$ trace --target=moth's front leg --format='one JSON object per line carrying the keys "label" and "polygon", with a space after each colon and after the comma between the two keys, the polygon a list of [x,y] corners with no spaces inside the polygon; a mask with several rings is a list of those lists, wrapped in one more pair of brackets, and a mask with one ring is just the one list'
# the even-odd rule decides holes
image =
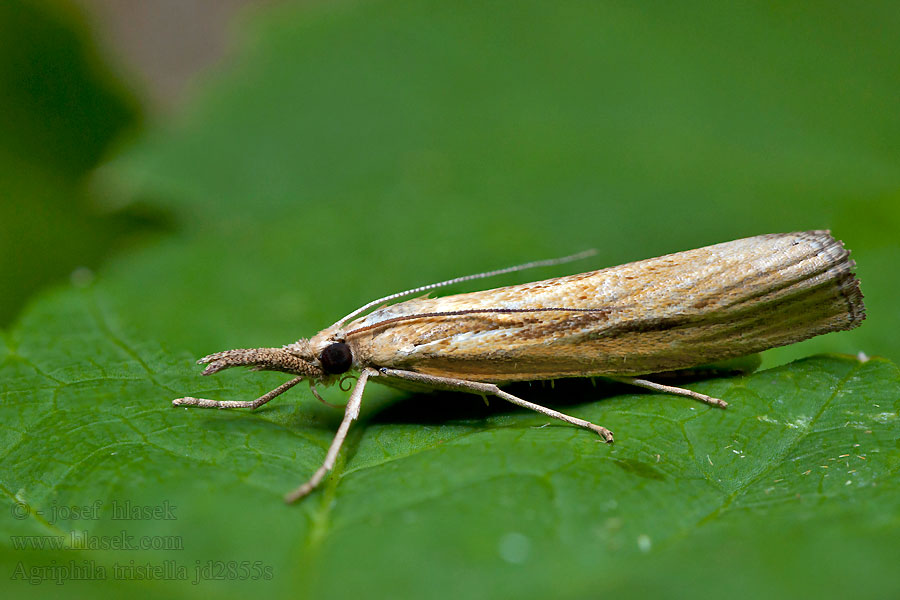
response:
{"label": "moth's front leg", "polygon": [[[296,374],[308,372],[308,367],[302,359],[282,348],[252,348],[250,349],[233,349],[212,354],[198,360],[198,364],[207,364],[201,375],[211,375],[227,368],[246,366],[254,370],[270,370]],[[184,397],[173,400],[173,406],[193,406],[203,408],[258,408],[294,386],[305,378],[301,375],[285,383],[252,401],[221,401],[190,397]]]}
{"label": "moth's front leg", "polygon": [[246,408],[255,409],[265,404],[271,400],[299,383],[304,379],[301,375],[272,390],[252,401],[221,401],[192,397],[188,397],[178,398],[172,401],[173,406],[193,406],[203,408],[216,408],[220,409],[229,408]]}

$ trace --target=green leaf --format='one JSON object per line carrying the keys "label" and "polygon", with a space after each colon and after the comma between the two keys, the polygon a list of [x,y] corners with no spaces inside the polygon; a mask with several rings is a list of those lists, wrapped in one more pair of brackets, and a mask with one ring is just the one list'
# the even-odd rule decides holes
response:
{"label": "green leaf", "polygon": [[[0,339],[0,489],[9,502],[0,519],[2,580],[18,597],[46,596],[50,584],[89,597],[481,597],[895,597],[900,591],[893,565],[898,550],[900,375],[888,359],[850,359],[860,351],[897,358],[897,191],[900,181],[896,14],[892,4],[741,8],[699,1],[646,10],[636,5],[516,2],[428,4],[396,1],[269,9],[236,29],[244,36],[237,62],[209,81],[177,124],[152,129],[97,176],[96,182],[169,211],[180,225],[173,234],[137,250],[111,255],[90,286],[67,285],[37,297]],[[302,385],[255,413],[171,408],[175,396],[251,399],[286,380],[279,374],[228,372],[202,379],[194,359],[222,348],[282,345],[312,334],[373,297],[444,278],[597,247],[602,255],[584,270],[753,234],[828,226],[855,252],[870,317],[861,327],[767,354],[769,364],[831,351],[741,378],[714,378],[686,385],[732,403],[724,412],[681,399],[584,381],[514,387],[519,395],[610,427],[616,445],[497,401],[461,395],[411,396],[372,385],[334,473],[315,494],[294,507],[280,499],[318,467],[342,414],[313,401]],[[29,550],[19,546],[83,530],[112,544],[120,533],[181,549]],[[496,279],[496,285],[582,270],[576,266]],[[145,519],[112,519],[128,506],[161,510]],[[324,398],[339,403],[347,395],[330,388]],[[35,263],[48,256],[32,243]]]}
{"label": "green leaf", "polygon": [[[320,462],[341,413],[292,395],[253,413],[172,408],[168,400],[189,391],[224,397],[253,397],[280,376],[256,374],[200,381],[188,355],[174,356],[121,331],[93,292],[62,294],[39,305],[11,338],[2,369],[3,490],[11,506],[37,513],[27,519],[4,518],[7,564],[34,568],[72,560],[106,566],[110,574],[128,564],[182,565],[188,578],[207,561],[258,561],[272,572],[271,581],[204,581],[203,589],[231,598],[259,589],[278,596],[299,591],[307,597],[384,596],[479,597],[501,594],[524,597],[579,596],[600,589],[626,596],[664,592],[690,574],[716,593],[760,595],[779,585],[775,598],[814,591],[853,590],[862,597],[900,592],[891,572],[898,528],[897,443],[900,373],[889,361],[816,357],[746,377],[701,381],[690,387],[729,400],[729,410],[716,410],[682,398],[628,393],[629,389],[575,380],[516,388],[518,394],[608,426],[618,434],[615,445],[603,444],[592,434],[507,405],[459,395],[416,395],[400,401],[394,393],[372,389],[335,472],[318,492],[296,506],[284,506],[280,495],[303,481]],[[172,536],[183,551],[24,551],[15,545],[86,529],[91,536]],[[129,505],[169,510],[174,519],[114,520],[115,509]],[[832,543],[840,543],[843,569],[820,570]],[[149,594],[186,590],[176,582],[162,581],[138,587]],[[60,518],[62,507],[95,507],[87,519]]]}

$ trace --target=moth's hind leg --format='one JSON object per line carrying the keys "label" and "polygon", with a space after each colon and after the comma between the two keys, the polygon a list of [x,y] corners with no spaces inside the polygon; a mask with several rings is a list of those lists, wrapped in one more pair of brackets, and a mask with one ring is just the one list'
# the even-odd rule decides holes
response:
{"label": "moth's hind leg", "polygon": [[604,376],[604,378],[660,392],[692,398],[713,406],[724,408],[728,406],[726,401],[686,389],[673,386],[665,385],[642,379],[627,377],[618,377]]}
{"label": "moth's hind leg", "polygon": [[502,390],[494,384],[427,375],[414,372],[383,368],[378,370],[380,375],[421,384],[431,389],[468,392],[483,395],[492,395],[503,399],[514,404],[586,429],[593,431],[602,437],[604,441],[610,443],[614,440],[612,432],[604,427],[592,423],[519,398]]}
{"label": "moth's hind leg", "polygon": [[[708,364],[650,375],[655,379],[662,379],[668,381],[723,376],[747,375],[758,369],[761,363],[761,358],[759,354],[753,354]],[[641,378],[604,376],[604,378],[664,393],[688,397],[716,407],[724,408],[728,406],[725,401],[683,388],[670,385],[667,385]]]}

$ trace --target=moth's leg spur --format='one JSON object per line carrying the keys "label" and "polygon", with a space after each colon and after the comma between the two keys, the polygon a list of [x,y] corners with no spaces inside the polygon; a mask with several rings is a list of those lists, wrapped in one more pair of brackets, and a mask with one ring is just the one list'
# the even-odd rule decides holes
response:
{"label": "moth's leg spur", "polygon": [[315,472],[309,480],[284,497],[286,503],[292,503],[309,494],[321,481],[324,477],[334,466],[337,456],[346,437],[351,423],[358,417],[363,393],[368,376],[378,374],[365,368],[360,374],[358,379],[347,403],[343,419],[327,452],[323,463]]}
{"label": "moth's leg spur", "polygon": [[192,397],[184,397],[173,400],[173,406],[194,406],[204,408],[216,408],[220,409],[229,408],[246,408],[255,409],[265,404],[274,398],[301,382],[304,378],[301,376],[293,379],[283,384],[252,401],[218,401]]}
{"label": "moth's leg spur", "polygon": [[642,379],[626,377],[610,377],[604,376],[605,378],[623,383],[640,387],[669,394],[678,395],[692,398],[713,406],[724,408],[728,406],[727,402],[720,399],[701,394],[688,389],[671,386],[661,384]]}
{"label": "moth's leg spur", "polygon": [[481,395],[493,395],[512,403],[537,412],[592,431],[598,434],[608,443],[613,441],[613,435],[611,431],[603,427],[582,419],[576,418],[554,410],[519,398],[502,390],[494,384],[427,375],[415,372],[381,368],[380,373],[386,376],[422,383],[438,389],[469,392]]}

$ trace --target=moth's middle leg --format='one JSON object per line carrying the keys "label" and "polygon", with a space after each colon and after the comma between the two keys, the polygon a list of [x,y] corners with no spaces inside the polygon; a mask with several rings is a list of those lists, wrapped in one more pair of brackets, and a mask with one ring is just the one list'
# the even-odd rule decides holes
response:
{"label": "moth's middle leg", "polygon": [[293,503],[311,492],[334,467],[336,459],[346,437],[351,424],[359,415],[362,397],[368,377],[378,375],[376,371],[366,368],[361,371],[346,406],[344,417],[335,435],[322,464],[307,481],[284,497],[286,503]]}
{"label": "moth's middle leg", "polygon": [[409,371],[382,368],[377,372],[381,375],[423,384],[434,389],[467,392],[483,395],[492,395],[503,399],[514,404],[586,429],[593,431],[602,437],[604,441],[610,443],[614,440],[612,432],[604,427],[595,424],[522,399],[502,390],[494,384],[470,381],[466,380],[428,375]]}

